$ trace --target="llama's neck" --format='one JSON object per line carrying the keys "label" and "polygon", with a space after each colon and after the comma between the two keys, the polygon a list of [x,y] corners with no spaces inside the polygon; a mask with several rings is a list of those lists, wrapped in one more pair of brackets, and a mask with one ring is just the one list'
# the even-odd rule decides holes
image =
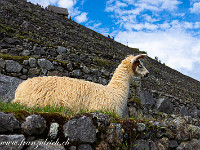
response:
{"label": "llama's neck", "polygon": [[114,73],[112,78],[107,86],[113,89],[114,90],[118,90],[124,93],[125,95],[128,94],[129,90],[129,88],[130,82],[132,77],[131,77],[130,73],[127,68],[125,68],[120,66],[116,69],[115,73]]}

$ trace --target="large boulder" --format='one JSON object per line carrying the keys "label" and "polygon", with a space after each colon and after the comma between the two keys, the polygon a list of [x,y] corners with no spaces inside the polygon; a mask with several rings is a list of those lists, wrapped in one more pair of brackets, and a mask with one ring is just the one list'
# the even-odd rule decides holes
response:
{"label": "large boulder", "polygon": [[6,63],[6,70],[7,72],[16,73],[20,73],[23,67],[22,66],[22,65],[17,62],[13,60],[7,60],[5,61]]}
{"label": "large boulder", "polygon": [[29,65],[31,68],[37,67],[37,60],[36,59],[31,57],[31,58],[28,59]]}
{"label": "large boulder", "polygon": [[25,134],[30,135],[39,135],[43,134],[44,131],[46,127],[46,122],[43,117],[42,117],[38,115],[32,115],[27,117],[25,122],[24,123],[23,122],[21,126]]}
{"label": "large boulder", "polygon": [[0,112],[0,133],[8,132],[12,132],[16,129],[19,129],[20,127],[19,121],[17,120],[13,114],[7,114],[3,112]]}
{"label": "large boulder", "polygon": [[76,142],[80,141],[81,142],[87,142],[92,143],[96,141],[96,129],[91,118],[84,116],[80,118],[77,118],[70,120],[63,126],[64,130],[64,134],[66,138],[68,137],[70,141],[75,142],[76,140]]}
{"label": "large boulder", "polygon": [[42,68],[48,70],[54,70],[54,66],[49,60],[43,59],[38,59],[38,65]]}
{"label": "large boulder", "polygon": [[20,135],[14,134],[16,135],[0,135],[0,144],[1,142],[0,147],[0,149],[3,150],[23,150],[21,149],[25,146],[21,143],[25,142],[25,138],[24,135]]}
{"label": "large boulder", "polygon": [[153,108],[155,106],[156,102],[156,101],[152,95],[147,91],[141,91],[140,94],[141,103],[146,106],[150,106],[148,107]]}
{"label": "large boulder", "polygon": [[172,104],[170,100],[164,97],[165,98],[159,98],[157,101],[157,107],[158,111],[163,112],[168,114],[172,114],[174,110],[173,104]]}
{"label": "large boulder", "polygon": [[0,101],[11,101],[14,97],[16,89],[18,86],[23,80],[19,79],[15,77],[5,76],[7,75],[0,74]]}
{"label": "large boulder", "polygon": [[26,29],[27,30],[36,30],[36,28],[32,23],[28,21],[24,21],[21,25],[20,27],[22,27]]}
{"label": "large boulder", "polygon": [[64,47],[60,46],[58,46],[57,51],[57,53],[61,54],[65,54],[67,51],[68,50]]}
{"label": "large boulder", "polygon": [[35,55],[40,55],[38,56],[45,55],[46,54],[45,50],[42,48],[38,46],[34,46],[32,51],[33,51]]}
{"label": "large boulder", "polygon": [[195,150],[199,150],[200,148],[200,140],[194,139],[193,139],[190,141],[184,142],[186,141],[181,142],[181,144],[175,149],[178,150],[190,150],[188,149],[192,150],[191,149]]}
{"label": "large boulder", "polygon": [[191,115],[188,109],[184,106],[182,106],[180,111],[180,115],[183,117],[186,116],[190,116]]}

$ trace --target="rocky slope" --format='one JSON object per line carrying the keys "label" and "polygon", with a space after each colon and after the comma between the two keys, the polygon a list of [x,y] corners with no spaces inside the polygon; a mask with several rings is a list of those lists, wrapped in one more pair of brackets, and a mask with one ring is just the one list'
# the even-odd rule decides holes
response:
{"label": "rocky slope", "polygon": [[[112,76],[112,73],[123,58],[124,59],[127,55],[142,53],[138,49],[130,48],[85,27],[73,21],[51,12],[38,5],[34,5],[22,0],[9,0],[7,1],[0,1],[0,57],[1,64],[0,69],[1,73],[11,76],[15,76],[24,79],[39,75],[62,75],[85,79],[106,84]],[[180,105],[186,105],[190,111],[195,108],[200,109],[200,82],[197,81],[174,70],[149,57],[144,60],[144,64],[148,69],[150,73],[150,77],[147,79],[142,79],[140,84],[142,91],[147,91],[157,99],[161,97],[170,97]],[[42,68],[40,64],[36,62],[42,58],[46,58],[41,60],[43,64],[49,64],[52,68]],[[140,92],[132,95],[140,96]],[[15,70],[12,70],[13,64],[14,66]]]}
{"label": "rocky slope", "polygon": [[[9,101],[13,98],[15,89],[20,82],[30,77],[48,75],[67,76],[100,83],[104,85],[108,83],[116,67],[127,55],[145,53],[134,48],[130,48],[85,27],[69,19],[51,12],[38,5],[34,5],[24,0],[0,0],[0,101]],[[97,114],[96,119],[90,115],[75,117],[77,123],[79,119],[83,118],[92,122],[92,129],[97,131],[89,133],[98,138],[91,141],[77,140],[78,143],[72,143],[65,148],[87,147],[91,149],[104,147],[111,148],[117,148],[116,143],[122,140],[125,148],[129,147],[152,149],[183,149],[189,147],[193,149],[200,147],[199,140],[200,131],[199,127],[200,107],[200,82],[182,74],[149,57],[144,59],[144,64],[150,73],[150,77],[143,79],[136,78],[134,83],[131,86],[128,106],[129,110],[129,117],[135,118],[144,120],[128,120],[118,121],[114,123],[105,121],[110,118],[102,114]],[[38,116],[31,117],[27,115],[23,115],[23,119],[17,114],[4,114],[3,111],[0,115],[0,133],[6,135],[0,135],[0,141],[7,139],[8,142],[13,138],[17,140],[36,140],[34,133],[28,133],[29,129],[25,128],[26,123],[30,123],[24,119],[38,117]],[[66,122],[68,128],[79,128],[72,125],[73,119],[61,122],[56,118],[47,116],[40,114],[46,121],[43,121],[44,129],[37,135],[41,136],[45,131],[45,138],[49,136],[50,128],[51,124],[57,122],[61,127],[58,132],[68,132],[63,130],[63,126]],[[110,141],[108,134],[110,131],[113,135]],[[114,138],[115,135],[119,140],[116,142]],[[88,121],[85,121],[86,125],[82,124],[82,126],[87,126]],[[102,122],[106,127],[99,126]],[[21,134],[8,136],[7,134],[14,134]],[[23,149],[30,148],[26,145]],[[29,125],[31,129],[35,125]],[[100,119],[101,123],[96,122]],[[19,150],[22,148],[17,145]],[[13,126],[16,122],[17,126]],[[64,150],[64,147],[59,148]]]}

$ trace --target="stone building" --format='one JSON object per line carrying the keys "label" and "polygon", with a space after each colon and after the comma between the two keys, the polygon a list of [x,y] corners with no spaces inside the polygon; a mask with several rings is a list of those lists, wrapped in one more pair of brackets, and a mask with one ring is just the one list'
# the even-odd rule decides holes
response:
{"label": "stone building", "polygon": [[64,17],[68,17],[69,13],[68,14],[68,9],[66,8],[58,7],[50,5],[48,5],[48,10],[58,14],[61,15],[66,16]]}

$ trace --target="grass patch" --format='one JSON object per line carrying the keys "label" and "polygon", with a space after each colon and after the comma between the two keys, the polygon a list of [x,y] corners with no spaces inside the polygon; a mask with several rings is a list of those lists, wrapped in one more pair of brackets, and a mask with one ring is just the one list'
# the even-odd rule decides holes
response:
{"label": "grass patch", "polygon": [[2,24],[0,24],[0,28],[2,28],[4,32],[9,32],[14,33],[15,31],[16,30],[11,27],[6,26]]}
{"label": "grass patch", "polygon": [[57,113],[61,114],[65,116],[69,115],[74,114],[74,112],[64,107],[56,107],[55,105],[55,107],[47,105],[48,106],[42,107],[36,107],[38,106],[32,107],[27,107],[26,105],[22,105],[17,103],[13,103],[9,102],[9,103],[4,102],[0,102],[0,111],[7,112],[25,111],[28,113],[32,114],[37,113],[43,113],[47,112],[52,113]]}
{"label": "grass patch", "polygon": [[102,110],[98,110],[100,111],[96,111],[104,114],[106,114],[111,118],[112,122],[116,122],[120,121],[120,117],[113,111]]}
{"label": "grass patch", "polygon": [[18,62],[23,63],[24,60],[27,60],[31,57],[27,56],[14,56],[7,54],[0,53],[0,58],[3,58],[5,60],[14,60]]}
{"label": "grass patch", "polygon": [[[21,39],[27,39],[32,42],[35,43],[39,44],[40,45],[48,45],[44,43],[43,42],[32,39],[32,38],[19,35],[14,35],[17,37]],[[34,33],[29,33],[29,35],[32,34]],[[25,32],[24,31],[24,33],[25,33]]]}
{"label": "grass patch", "polygon": [[147,52],[145,51],[141,51],[137,48],[128,47],[131,49],[136,52],[140,54],[147,54]]}
{"label": "grass patch", "polygon": [[110,67],[108,66],[112,66],[116,65],[116,63],[112,61],[106,59],[94,58],[93,61],[96,61],[98,66],[102,67],[106,66]]}
{"label": "grass patch", "polygon": [[129,101],[129,102],[138,103],[136,104],[141,104],[141,99],[137,97],[133,97],[135,98],[131,98]]}
{"label": "grass patch", "polygon": [[[29,114],[35,114],[39,113],[39,114],[43,113],[58,114],[62,115],[63,116],[71,118],[77,114],[85,114],[93,112],[99,112],[105,114],[106,114],[114,121],[119,120],[119,118],[116,113],[104,110],[95,111],[81,110],[77,113],[65,107],[61,107],[51,106],[48,105],[44,107],[27,107],[26,105],[22,105],[17,103],[5,102],[0,102],[0,111],[3,112],[12,112],[16,114],[17,114],[18,117],[16,118],[22,119]],[[23,116],[20,116],[21,115]]]}

